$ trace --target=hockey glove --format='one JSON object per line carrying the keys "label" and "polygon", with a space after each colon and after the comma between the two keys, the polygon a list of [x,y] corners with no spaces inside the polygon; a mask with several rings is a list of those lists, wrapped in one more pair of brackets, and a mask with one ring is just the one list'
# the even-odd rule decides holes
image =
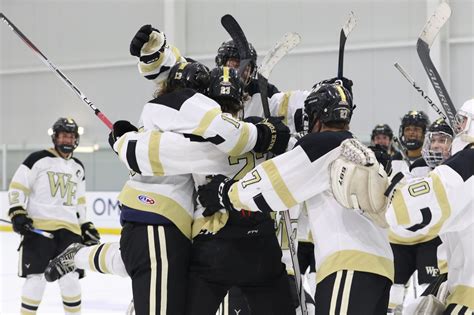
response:
{"label": "hockey glove", "polygon": [[230,201],[228,196],[228,192],[230,188],[235,181],[234,180],[223,175],[215,175],[208,184],[202,185],[198,187],[198,199],[202,206],[206,208],[203,214],[206,217],[212,215],[221,209],[225,208],[230,211],[235,210],[232,205]]}
{"label": "hockey glove", "polygon": [[391,161],[392,161],[391,157],[388,153],[386,149],[382,146],[378,144],[369,147],[374,153],[377,160],[384,168],[384,169],[389,177],[390,176],[392,171],[392,165]]}
{"label": "hockey glove", "polygon": [[139,58],[142,63],[148,64],[152,63],[160,58],[161,54],[163,52],[166,45],[166,38],[164,34],[157,29],[148,24],[141,27],[135,35],[132,40],[130,44],[130,54]]}
{"label": "hockey glove", "polygon": [[81,225],[81,232],[83,240],[83,244],[90,246],[99,244],[100,240],[100,235],[96,228],[95,227],[92,222],[86,222]]}
{"label": "hockey glove", "polygon": [[272,152],[273,154],[278,155],[283,153],[286,151],[290,137],[290,131],[288,127],[282,122],[283,117],[270,117],[263,120],[255,125],[258,132],[256,145],[253,149],[255,152],[262,153]]}
{"label": "hockey glove", "polygon": [[109,144],[112,148],[114,151],[114,145],[118,138],[119,138],[124,134],[128,132],[134,131],[138,131],[138,129],[128,121],[123,120],[119,120],[114,123],[112,130],[109,134],[108,140]]}
{"label": "hockey glove", "polygon": [[9,217],[11,218],[13,229],[16,233],[23,235],[32,230],[33,228],[33,221],[28,215],[27,211],[21,207],[14,207],[9,210]]}

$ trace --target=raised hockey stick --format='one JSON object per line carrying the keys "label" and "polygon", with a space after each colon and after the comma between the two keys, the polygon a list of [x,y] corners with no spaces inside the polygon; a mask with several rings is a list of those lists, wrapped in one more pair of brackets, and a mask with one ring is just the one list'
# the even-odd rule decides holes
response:
{"label": "raised hockey stick", "polygon": [[221,23],[222,25],[231,37],[237,47],[239,53],[240,61],[238,73],[240,77],[244,71],[251,61],[251,57],[250,48],[245,34],[239,24],[232,15],[226,13],[221,19]]}
{"label": "raised hockey stick", "polygon": [[93,103],[70,81],[63,72],[59,69],[51,62],[48,59],[15,25],[2,13],[0,11],[0,18],[17,36],[21,38],[26,45],[35,52],[42,62],[48,66],[63,82],[77,94],[80,99],[92,109],[97,117],[111,130],[113,125],[111,122],[99,109],[95,107]]}
{"label": "raised hockey stick", "polygon": [[[38,229],[31,229],[30,231],[37,234],[41,235],[49,239],[53,239],[54,237],[55,236],[51,233]],[[0,218],[0,221],[3,222],[10,224],[12,224],[13,223],[7,220],[3,219]]]}
{"label": "raised hockey stick", "polygon": [[[301,40],[301,36],[297,33],[292,32],[288,32],[283,36],[267,54],[264,58],[262,63],[257,72],[258,82],[260,93],[262,99],[268,99],[268,92],[267,88],[268,84],[268,78],[275,65],[290,51],[299,44]],[[266,118],[270,116],[269,106],[263,106],[264,114]]]}
{"label": "raised hockey stick", "polygon": [[410,168],[411,164],[404,150],[404,148],[399,139],[397,138],[399,137],[393,137],[393,142],[395,145],[395,146],[400,153],[402,157],[402,158],[409,168]]}
{"label": "raised hockey stick", "polygon": [[348,36],[351,31],[352,31],[356,24],[356,19],[353,12],[351,11],[349,15],[349,17],[345,24],[343,26],[340,33],[339,51],[338,64],[338,70],[337,77],[342,79],[343,75],[343,70],[344,54],[345,44]]}
{"label": "raised hockey stick", "polygon": [[[268,77],[275,64],[290,50],[298,44],[300,40],[300,36],[296,33],[289,33],[284,36],[282,41],[278,42],[276,46],[267,55],[264,60],[263,66],[258,72],[258,80],[264,116],[267,118],[270,116],[270,112],[267,94]],[[305,292],[303,286],[301,272],[299,268],[299,263],[297,255],[297,248],[295,239],[297,234],[292,232],[291,221],[289,210],[283,212],[284,224],[288,239],[288,245],[293,265],[295,276],[296,287],[302,314],[307,315],[308,314]],[[286,35],[291,40],[286,46],[289,48],[286,48],[284,43]],[[279,52],[272,56],[272,52]],[[288,35],[289,34],[295,34],[297,35]]]}
{"label": "raised hockey stick", "polygon": [[425,70],[438,97],[451,126],[453,127],[456,110],[438,72],[430,57],[430,49],[437,35],[449,18],[451,14],[451,10],[448,4],[443,1],[436,9],[432,16],[428,20],[423,29],[417,41],[417,52]]}
{"label": "raised hockey stick", "polygon": [[394,65],[396,69],[398,69],[402,75],[406,78],[408,82],[410,82],[413,87],[417,90],[426,101],[434,110],[437,114],[447,122],[450,123],[450,121],[448,121],[446,116],[441,110],[429,97],[423,90],[421,87],[416,84],[416,83],[408,73],[402,68],[400,64],[396,63]]}

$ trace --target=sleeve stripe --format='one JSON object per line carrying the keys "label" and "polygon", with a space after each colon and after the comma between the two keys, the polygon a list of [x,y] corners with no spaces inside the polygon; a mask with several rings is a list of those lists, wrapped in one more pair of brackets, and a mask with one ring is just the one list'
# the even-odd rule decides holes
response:
{"label": "sleeve stripe", "polygon": [[228,195],[231,202],[236,209],[249,209],[251,208],[245,205],[240,201],[238,188],[237,185],[239,184],[235,183],[234,183],[229,191]]}
{"label": "sleeve stripe", "polygon": [[136,159],[136,150],[137,140],[130,140],[128,143],[127,149],[126,156],[127,161],[131,169],[136,172],[141,174],[141,172]]}
{"label": "sleeve stripe", "polygon": [[261,193],[253,197],[254,202],[263,213],[268,213],[272,212],[272,210]]}
{"label": "sleeve stripe", "polygon": [[283,202],[288,209],[296,205],[297,203],[286,185],[277,168],[275,164],[271,159],[261,164],[262,167],[267,174],[269,178],[268,178],[271,183],[273,188],[279,197]]}
{"label": "sleeve stripe", "polygon": [[229,153],[230,156],[235,156],[240,155],[245,152],[242,152],[246,146],[248,142],[250,132],[249,131],[249,127],[247,124],[243,124],[242,130],[239,139],[237,143],[234,147]]}
{"label": "sleeve stripe", "polygon": [[392,203],[395,211],[394,210],[398,226],[399,225],[406,225],[410,224],[410,220],[408,210],[405,202],[403,198],[403,193],[402,195],[401,190],[399,193],[395,193],[394,196]]}
{"label": "sleeve stripe", "polygon": [[117,151],[120,156],[120,153],[122,149],[124,142],[125,144],[125,138],[127,138],[123,136],[118,140],[119,142],[118,141]]}
{"label": "sleeve stripe", "polygon": [[11,182],[9,186],[9,189],[15,189],[23,191],[25,194],[29,194],[30,192],[30,190],[28,188],[21,184],[17,182]]}
{"label": "sleeve stripe", "polygon": [[161,138],[161,133],[157,131],[153,131],[150,136],[149,145],[148,157],[150,162],[151,169],[154,176],[164,176],[164,171],[163,166],[160,160],[159,151],[160,144]]}
{"label": "sleeve stripe", "polygon": [[441,229],[442,226],[451,214],[451,210],[448,198],[446,192],[440,179],[438,175],[434,173],[431,173],[430,176],[433,182],[433,188],[435,192],[436,198],[441,210],[441,217],[439,221],[430,229],[430,235],[437,235]]}
{"label": "sleeve stripe", "polygon": [[199,136],[203,136],[205,132],[212,122],[216,116],[222,113],[220,108],[216,107],[208,111],[201,120],[198,127],[191,133]]}
{"label": "sleeve stripe", "polygon": [[86,197],[81,197],[79,198],[78,199],[77,205],[78,203],[78,205],[85,204],[86,202]]}
{"label": "sleeve stripe", "polygon": [[284,118],[283,123],[287,125],[288,123],[288,108],[290,97],[292,93],[291,91],[284,93],[283,99],[279,107],[278,114],[278,116],[283,116]]}

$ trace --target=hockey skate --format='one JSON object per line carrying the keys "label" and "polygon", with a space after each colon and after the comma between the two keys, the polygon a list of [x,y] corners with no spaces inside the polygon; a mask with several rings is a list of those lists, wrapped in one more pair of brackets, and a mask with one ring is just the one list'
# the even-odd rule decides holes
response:
{"label": "hockey skate", "polygon": [[74,243],[70,245],[60,254],[57,257],[50,261],[44,273],[45,274],[45,278],[48,282],[52,282],[57,280],[66,274],[72,272],[77,269],[74,263],[74,257],[79,250],[86,246],[79,243]]}

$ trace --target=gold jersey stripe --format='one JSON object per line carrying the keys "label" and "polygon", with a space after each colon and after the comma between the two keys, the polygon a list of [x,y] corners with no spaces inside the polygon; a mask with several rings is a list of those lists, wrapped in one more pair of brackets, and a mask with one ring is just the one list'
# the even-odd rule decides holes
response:
{"label": "gold jersey stripe", "polygon": [[38,219],[32,218],[33,220],[33,226],[38,229],[49,231],[55,231],[61,229],[66,229],[76,234],[81,235],[81,230],[78,224],[65,221],[57,220],[53,220],[47,219],[49,220]]}
{"label": "gold jersey stripe", "polygon": [[201,120],[198,126],[192,133],[192,134],[200,136],[203,136],[205,132],[215,118],[217,116],[222,113],[221,108],[217,107],[206,112],[204,116]]}
{"label": "gold jersey stripe", "polygon": [[395,192],[392,202],[393,207],[394,207],[396,219],[398,225],[407,225],[411,222],[410,221],[408,210],[402,194],[400,190],[399,193]]}
{"label": "gold jersey stripe", "polygon": [[160,160],[159,151],[160,144],[161,138],[161,133],[157,131],[152,131],[150,136],[149,143],[148,157],[150,162],[151,168],[154,176],[164,176],[164,173],[163,166]]}
{"label": "gold jersey stripe", "polygon": [[274,190],[278,196],[283,202],[288,209],[296,205],[297,203],[286,185],[277,168],[275,164],[271,159],[261,164],[262,167],[267,174]]}
{"label": "gold jersey stripe", "polygon": [[118,141],[117,152],[120,153],[124,144],[125,140],[126,137],[120,137]]}
{"label": "gold jersey stripe", "polygon": [[389,278],[393,283],[394,273],[394,267],[393,260],[385,257],[355,250],[340,250],[325,258],[316,274],[316,281],[319,283],[331,274],[340,270],[351,270],[371,273],[380,275]]}
{"label": "gold jersey stripe", "polygon": [[231,187],[228,194],[229,198],[229,199],[234,207],[237,209],[249,209],[251,208],[246,205],[245,205],[240,201],[238,189],[238,183],[234,183]]}
{"label": "gold jersey stripe", "polygon": [[93,248],[89,254],[89,266],[92,271],[98,272],[98,271],[95,266],[94,259],[101,244],[100,245],[96,245],[92,246]]}
{"label": "gold jersey stripe", "polygon": [[77,204],[79,205],[86,204],[86,197],[83,196],[83,197],[78,198]]}
{"label": "gold jersey stripe", "polygon": [[438,260],[438,267],[440,274],[448,273],[448,264],[447,260],[440,260],[442,259]]}
{"label": "gold jersey stripe", "polygon": [[248,124],[243,124],[241,132],[237,143],[232,149],[229,153],[230,156],[237,156],[245,153],[241,151],[243,151],[248,142],[249,137],[250,133]]}
{"label": "gold jersey stripe", "polygon": [[[126,184],[118,196],[118,200],[124,205],[134,210],[155,213],[164,216],[175,224],[186,237],[191,238],[191,233],[192,217],[180,204],[171,198],[160,194],[135,189]],[[154,200],[153,204],[146,204],[139,201],[139,197],[144,195]]]}
{"label": "gold jersey stripe", "polygon": [[432,172],[429,176],[432,178],[433,186],[437,200],[441,210],[441,217],[439,221],[431,228],[429,230],[428,234],[435,236],[439,235],[439,231],[440,231],[444,223],[449,217],[451,215],[451,211],[450,204],[448,199],[447,194],[441,181],[438,175]]}
{"label": "gold jersey stripe", "polygon": [[106,243],[102,249],[101,253],[100,251],[99,263],[101,270],[103,273],[107,273],[111,274],[111,273],[108,269],[106,263],[106,256],[109,249],[112,244],[113,243]]}
{"label": "gold jersey stripe", "polygon": [[292,92],[293,91],[289,91],[284,93],[282,101],[280,104],[278,112],[278,116],[283,116],[284,118],[283,123],[287,125],[288,123],[288,110],[289,102]]}
{"label": "gold jersey stripe", "polygon": [[24,192],[27,196],[30,192],[30,189],[18,182],[11,182],[9,186],[9,190],[14,189],[20,190]]}
{"label": "gold jersey stripe", "polygon": [[65,302],[71,303],[78,302],[81,300],[81,294],[75,296],[69,297],[62,295],[62,300]]}
{"label": "gold jersey stripe", "polygon": [[[451,294],[448,296],[446,305],[453,304],[458,304],[463,305],[468,307],[471,311],[474,310],[474,288],[464,285],[457,285],[451,290]],[[466,312],[467,315],[470,312]]]}
{"label": "gold jersey stripe", "polygon": [[64,307],[65,312],[70,313],[77,313],[81,312],[81,305],[70,307],[71,306],[67,306],[63,304],[63,309]]}
{"label": "gold jersey stripe", "polygon": [[39,306],[39,305],[41,302],[41,300],[35,300],[22,296],[21,299],[22,303],[29,304],[27,305],[34,306]]}

